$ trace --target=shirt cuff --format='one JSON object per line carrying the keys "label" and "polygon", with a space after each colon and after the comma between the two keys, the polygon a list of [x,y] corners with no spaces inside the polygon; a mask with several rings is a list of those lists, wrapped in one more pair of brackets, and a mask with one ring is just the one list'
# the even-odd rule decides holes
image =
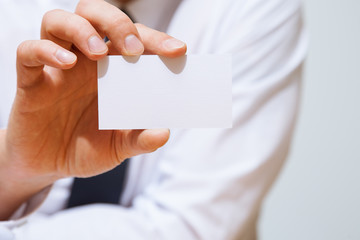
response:
{"label": "shirt cuff", "polygon": [[12,228],[17,227],[25,223],[30,215],[36,211],[42,204],[45,200],[49,193],[52,187],[52,185],[45,188],[36,194],[32,197],[25,203],[21,205],[9,219],[10,220],[4,221],[0,221],[0,227],[10,229],[14,229]]}

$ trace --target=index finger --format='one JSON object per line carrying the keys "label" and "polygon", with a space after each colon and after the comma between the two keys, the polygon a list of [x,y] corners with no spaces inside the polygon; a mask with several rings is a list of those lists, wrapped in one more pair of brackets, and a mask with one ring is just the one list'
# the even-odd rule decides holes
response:
{"label": "index finger", "polygon": [[118,51],[123,55],[141,55],[144,51],[144,45],[143,45],[139,34],[134,24],[126,14],[116,7],[102,0],[83,0],[79,2],[79,3],[75,12],[77,14],[88,20],[99,32],[108,37]]}

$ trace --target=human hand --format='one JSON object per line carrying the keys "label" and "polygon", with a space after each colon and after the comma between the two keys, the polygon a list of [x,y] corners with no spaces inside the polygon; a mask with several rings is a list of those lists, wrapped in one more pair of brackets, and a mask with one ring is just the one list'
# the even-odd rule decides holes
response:
{"label": "human hand", "polygon": [[[41,31],[42,40],[26,41],[19,46],[17,56],[17,92],[10,118],[8,128],[3,135],[2,157],[0,161],[1,169],[14,185],[20,185],[23,181],[27,181],[27,188],[22,197],[22,201],[59,178],[70,176],[88,177],[110,170],[126,158],[139,154],[153,151],[165,144],[169,136],[169,130],[142,130],[98,131],[97,102],[97,72],[96,61],[109,54],[138,55],[145,53],[174,57],[184,55],[186,51],[186,45],[172,37],[139,24],[133,24],[129,18],[118,9],[101,0],[81,0],[74,14],[59,10],[50,11],[44,16]],[[105,44],[102,39],[106,36],[111,40]]]}

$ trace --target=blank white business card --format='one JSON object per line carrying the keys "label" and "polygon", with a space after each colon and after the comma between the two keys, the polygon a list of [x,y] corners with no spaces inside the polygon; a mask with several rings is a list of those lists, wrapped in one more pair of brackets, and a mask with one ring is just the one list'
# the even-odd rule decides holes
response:
{"label": "blank white business card", "polygon": [[98,95],[99,117],[99,129],[134,129],[169,128],[230,128],[232,124],[232,82],[231,55],[189,55],[173,59],[161,57],[154,55],[147,55],[138,57],[108,56],[98,62]]}

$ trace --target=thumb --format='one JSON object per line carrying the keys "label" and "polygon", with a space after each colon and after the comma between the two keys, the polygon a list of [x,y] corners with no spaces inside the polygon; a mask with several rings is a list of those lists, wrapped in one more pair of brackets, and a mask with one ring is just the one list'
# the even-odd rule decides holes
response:
{"label": "thumb", "polygon": [[121,158],[124,159],[140,154],[152,152],[163,146],[168,140],[170,136],[170,132],[169,129],[148,129],[144,130],[129,130],[124,136],[124,132],[120,131],[119,132],[123,137],[117,139],[118,143],[116,144],[119,146],[117,155]]}

